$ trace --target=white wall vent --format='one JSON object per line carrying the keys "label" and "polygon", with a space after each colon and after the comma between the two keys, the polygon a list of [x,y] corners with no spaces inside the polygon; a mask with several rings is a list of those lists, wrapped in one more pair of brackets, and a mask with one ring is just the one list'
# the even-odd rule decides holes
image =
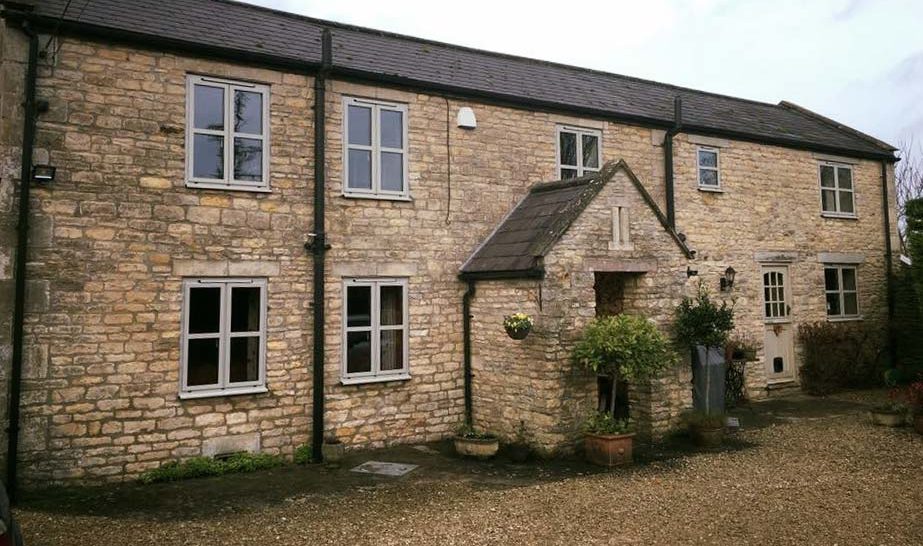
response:
{"label": "white wall vent", "polygon": [[472,108],[466,106],[459,109],[457,117],[457,123],[458,127],[468,129],[475,129],[477,125],[476,117]]}

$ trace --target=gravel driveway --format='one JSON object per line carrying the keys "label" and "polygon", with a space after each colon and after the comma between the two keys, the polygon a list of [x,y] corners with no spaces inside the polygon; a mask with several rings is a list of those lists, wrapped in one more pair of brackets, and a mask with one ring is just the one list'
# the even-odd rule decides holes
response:
{"label": "gravel driveway", "polygon": [[[823,400],[803,398],[762,403],[739,413],[744,427],[727,449],[706,453],[647,453],[644,464],[610,472],[594,472],[576,461],[514,466],[501,461],[482,465],[408,448],[373,454],[375,458],[414,462],[424,466],[401,479],[379,478],[348,473],[347,469],[290,468],[249,475],[152,486],[33,494],[17,512],[29,545],[100,544],[257,544],[280,545],[335,544],[816,544],[923,544],[923,437],[909,430],[872,427],[861,414],[872,395],[866,393]],[[352,463],[369,459],[363,454]]]}

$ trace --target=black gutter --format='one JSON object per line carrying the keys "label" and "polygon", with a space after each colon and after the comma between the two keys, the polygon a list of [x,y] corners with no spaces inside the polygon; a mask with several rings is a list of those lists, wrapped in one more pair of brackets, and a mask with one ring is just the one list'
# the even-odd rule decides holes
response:
{"label": "black gutter", "polygon": [[682,99],[679,97],[674,97],[674,117],[673,126],[665,132],[663,145],[666,211],[667,222],[669,229],[674,230],[676,226],[675,221],[674,173],[673,155],[673,137],[680,132],[682,125]]}
{"label": "black gutter", "polygon": [[332,45],[330,31],[325,29],[322,36],[323,60],[321,70],[316,74],[314,82],[314,194],[313,198],[314,216],[314,232],[309,246],[313,256],[313,341],[312,416],[312,457],[315,462],[323,462],[322,448],[324,435],[324,383],[325,337],[325,255],[328,248],[325,226],[325,120],[326,82],[332,62]]}
{"label": "black gutter", "polygon": [[471,350],[471,301],[475,294],[476,290],[476,281],[470,278],[467,282],[467,289],[463,296],[462,304],[463,322],[463,357],[465,424],[469,428],[473,426],[473,401],[472,386],[473,380]]}
{"label": "black gutter", "polygon": [[[328,76],[358,83],[373,83],[400,89],[431,92],[460,100],[478,100],[490,105],[590,117],[647,128],[668,129],[674,124],[670,121],[646,116],[619,114],[610,110],[583,107],[455,86],[440,84],[393,75],[332,66],[327,68]],[[81,23],[63,22],[60,31],[75,35],[91,37],[183,53],[199,58],[210,58],[266,68],[312,72],[322,70],[323,61],[308,61],[217,46],[208,45]],[[899,161],[893,154],[885,152],[878,153],[803,142],[797,140],[751,134],[721,129],[686,126],[684,132],[797,149],[874,160]],[[40,17],[29,17],[37,23],[50,27],[55,21]]]}
{"label": "black gutter", "polygon": [[893,325],[895,307],[893,269],[893,252],[891,234],[890,208],[887,170],[888,166],[887,161],[881,161],[882,202],[883,224],[885,234],[885,269],[887,282],[886,289],[888,328],[887,351],[891,358],[891,366],[895,364],[895,349],[896,345],[895,332]]}
{"label": "black gutter", "polygon": [[476,280],[522,279],[542,279],[544,276],[544,269],[534,268],[533,269],[523,270],[482,271],[464,272],[459,275],[460,280],[468,282]]}
{"label": "black gutter", "polygon": [[26,21],[21,28],[29,38],[28,62],[25,79],[24,114],[17,237],[15,276],[15,288],[12,331],[12,352],[9,395],[7,469],[6,485],[10,501],[15,502],[17,491],[17,474],[21,389],[24,346],[24,328],[26,287],[25,283],[28,246],[30,187],[32,175],[33,151],[37,112],[35,99],[36,91],[38,48],[38,36]]}

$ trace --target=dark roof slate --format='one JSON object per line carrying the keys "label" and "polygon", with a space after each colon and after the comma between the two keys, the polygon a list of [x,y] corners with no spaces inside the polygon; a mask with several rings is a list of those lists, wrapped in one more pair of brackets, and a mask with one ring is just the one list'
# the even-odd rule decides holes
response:
{"label": "dark roof slate", "polygon": [[[324,27],[332,30],[333,68],[347,74],[381,76],[397,83],[420,84],[504,100],[524,100],[565,110],[590,112],[666,126],[673,121],[673,99],[680,96],[683,101],[683,124],[688,132],[716,132],[780,144],[878,157],[892,157],[893,147],[830,120],[806,114],[798,109],[730,97],[620,75],[484,51],[335,23],[225,0],[73,0],[64,18],[67,28],[106,29],[145,36],[303,64],[319,64],[321,56],[321,35]],[[62,13],[68,0],[43,0],[34,2],[36,13],[50,23]]]}
{"label": "dark roof slate", "polygon": [[632,171],[623,161],[606,163],[600,171],[583,177],[533,185],[529,192],[514,208],[487,239],[472,255],[461,268],[461,276],[466,278],[489,277],[501,277],[510,278],[540,276],[543,272],[542,260],[600,191],[620,170],[624,171],[662,225],[687,257],[691,257],[692,253],[678,235],[670,228],[664,215]]}

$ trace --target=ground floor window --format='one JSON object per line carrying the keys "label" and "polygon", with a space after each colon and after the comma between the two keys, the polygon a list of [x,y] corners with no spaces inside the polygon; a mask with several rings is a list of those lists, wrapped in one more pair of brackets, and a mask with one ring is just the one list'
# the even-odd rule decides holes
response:
{"label": "ground floor window", "polygon": [[342,373],[344,382],[359,382],[373,380],[388,380],[406,378],[408,373],[408,343],[407,284],[406,279],[386,278],[354,278],[344,280],[343,368]]}
{"label": "ground floor window", "polygon": [[827,318],[855,318],[859,316],[857,281],[857,271],[855,266],[827,265],[824,269]]}
{"label": "ground floor window", "polygon": [[265,388],[266,315],[267,301],[266,279],[216,278],[184,279],[183,288],[182,339],[181,354],[181,396],[186,397],[219,395],[258,391]]}

